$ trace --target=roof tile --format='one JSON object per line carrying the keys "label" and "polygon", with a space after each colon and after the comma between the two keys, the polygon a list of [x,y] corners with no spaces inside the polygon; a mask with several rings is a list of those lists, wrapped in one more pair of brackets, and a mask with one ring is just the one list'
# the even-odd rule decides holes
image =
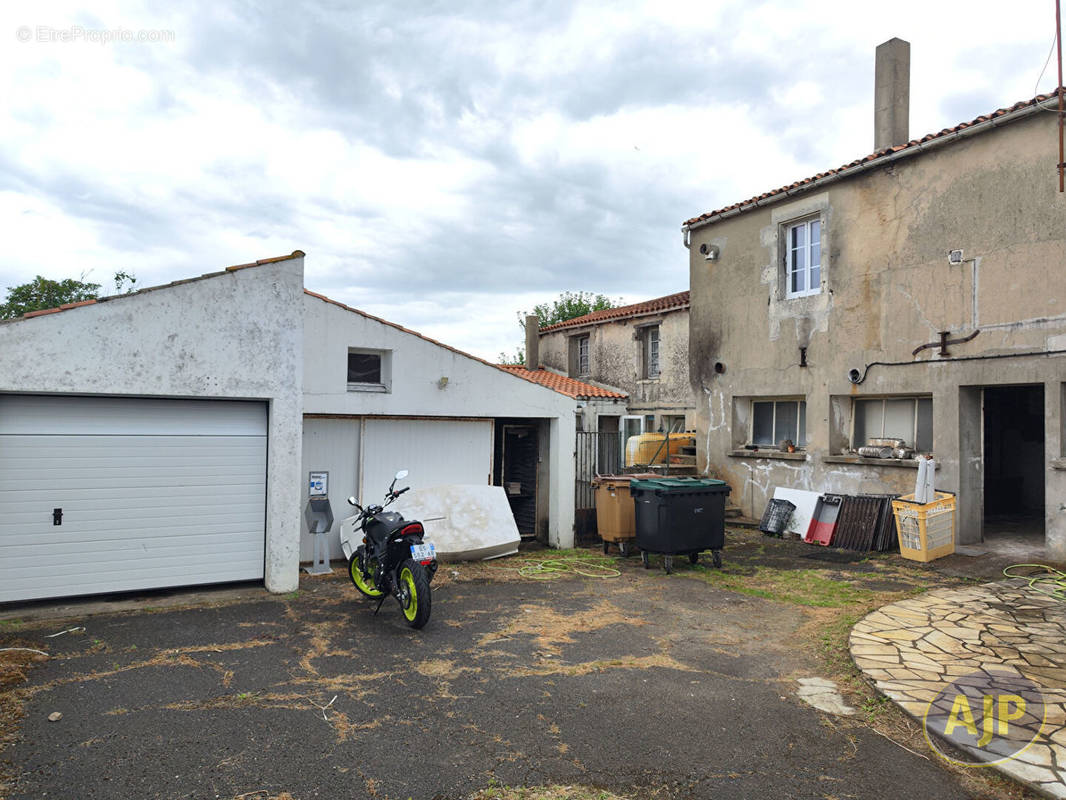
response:
{"label": "roof tile", "polygon": [[539,384],[576,399],[617,399],[622,400],[627,398],[626,394],[606,389],[540,368],[532,371],[521,365],[498,365],[503,369],[528,381]]}
{"label": "roof tile", "polygon": [[690,303],[690,294],[688,290],[666,296],[630,305],[595,311],[588,314],[548,326],[540,329],[541,333],[557,330],[563,328],[625,318],[688,307]]}
{"label": "roof tile", "polygon": [[688,227],[705,221],[729,211],[741,211],[766,199],[783,194],[799,186],[834,175],[864,163],[868,163],[892,154],[906,150],[936,139],[956,133],[974,125],[1045,102],[1057,96],[1059,88],[1051,93],[1038,95],[1028,101],[1020,101],[1007,108],[1001,108],[950,128],[945,128],[938,132],[927,134],[919,139],[913,139],[905,144],[893,146],[867,155],[856,160],[806,179],[786,185],[774,190],[760,194],[750,199],[707,212],[684,222],[683,226]]}

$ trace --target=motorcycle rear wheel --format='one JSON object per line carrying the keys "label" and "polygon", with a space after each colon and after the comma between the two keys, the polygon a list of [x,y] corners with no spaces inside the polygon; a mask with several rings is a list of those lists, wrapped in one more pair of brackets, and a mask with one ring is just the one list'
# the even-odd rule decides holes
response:
{"label": "motorcycle rear wheel", "polygon": [[420,564],[408,558],[401,564],[398,575],[399,590],[402,594],[401,606],[404,617],[408,625],[416,630],[425,626],[429,619],[431,611],[431,592],[429,580],[425,568]]}
{"label": "motorcycle rear wheel", "polygon": [[363,557],[365,553],[365,548],[361,545],[356,550],[349,559],[348,568],[349,577],[357,589],[365,596],[372,598],[380,598],[383,592],[375,586],[372,579],[368,579],[364,576],[361,563]]}

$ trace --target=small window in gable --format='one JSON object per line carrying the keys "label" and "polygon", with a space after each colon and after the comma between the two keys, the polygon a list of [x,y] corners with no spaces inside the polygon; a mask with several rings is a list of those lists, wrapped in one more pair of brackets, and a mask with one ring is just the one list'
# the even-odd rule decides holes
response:
{"label": "small window in gable", "polygon": [[348,352],[347,373],[347,385],[349,391],[369,391],[388,392],[391,388],[391,355],[390,351],[355,348],[350,348]]}

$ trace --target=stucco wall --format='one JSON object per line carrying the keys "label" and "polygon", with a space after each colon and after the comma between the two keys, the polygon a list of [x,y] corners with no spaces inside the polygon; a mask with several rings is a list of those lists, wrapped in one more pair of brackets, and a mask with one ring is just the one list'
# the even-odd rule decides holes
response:
{"label": "stucco wall", "polygon": [[301,312],[303,257],[296,257],[93,304],[39,317],[0,324],[0,391],[191,398],[261,399],[269,402],[265,584],[271,592],[287,592],[297,588],[300,515],[301,392],[303,319]]}
{"label": "stucco wall", "polygon": [[[1047,543],[1054,553],[1066,558],[1066,473],[1054,468],[1062,455],[1062,384],[1066,377],[1066,359],[1059,357],[1008,358],[940,363],[934,348],[912,357],[912,350],[948,330],[954,339],[981,329],[974,341],[950,347],[951,357],[1002,355],[1066,348],[1066,293],[1062,289],[1062,266],[1066,261],[1065,199],[1057,193],[1055,116],[1042,113],[786,200],[693,230],[690,255],[691,307],[690,363],[697,408],[700,465],[719,472],[734,488],[732,499],[757,517],[777,484],[822,491],[911,491],[915,475],[909,468],[832,463],[850,434],[851,397],[921,394],[933,396],[933,450],[941,465],[936,485],[959,493],[961,542],[981,539],[980,402],[968,387],[1008,384],[1043,384],[1046,389],[1046,473]],[[795,460],[730,456],[747,436],[743,410],[749,397],[806,397],[809,447]],[[822,218],[823,286],[818,296],[784,299],[782,223],[810,214]],[[906,366],[872,366],[861,386],[848,381],[848,372],[876,362],[909,362]],[[697,249],[704,242],[721,247],[719,261],[706,262]],[[963,248],[966,264],[949,265],[947,252]],[[807,347],[808,366],[800,367],[800,347]]]}
{"label": "stucco wall", "polygon": [[[575,336],[588,335],[590,339],[590,382],[619,390],[628,394],[627,410],[628,414],[685,415],[688,423],[693,421],[693,396],[688,374],[689,369],[688,314],[685,309],[652,316],[645,316],[559,330],[540,334],[540,360],[542,365],[568,375],[569,342]],[[655,379],[643,379],[642,343],[634,337],[645,325],[660,324],[660,376]]]}
{"label": "stucco wall", "polygon": [[[305,293],[302,303],[304,314],[304,413],[361,416],[474,417],[479,418],[518,417],[550,420],[549,542],[557,547],[573,546],[575,400],[401,329]],[[391,392],[348,391],[347,358],[349,347],[388,351],[391,362]]]}

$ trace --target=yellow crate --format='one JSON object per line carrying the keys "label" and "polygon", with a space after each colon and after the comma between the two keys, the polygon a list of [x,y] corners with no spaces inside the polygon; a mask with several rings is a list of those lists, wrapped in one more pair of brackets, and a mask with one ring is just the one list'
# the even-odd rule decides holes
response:
{"label": "yellow crate", "polygon": [[914,494],[906,495],[892,501],[901,556],[908,559],[923,562],[928,562],[955,552],[955,523],[956,497],[950,493],[937,491],[934,502],[923,504],[914,502]]}

